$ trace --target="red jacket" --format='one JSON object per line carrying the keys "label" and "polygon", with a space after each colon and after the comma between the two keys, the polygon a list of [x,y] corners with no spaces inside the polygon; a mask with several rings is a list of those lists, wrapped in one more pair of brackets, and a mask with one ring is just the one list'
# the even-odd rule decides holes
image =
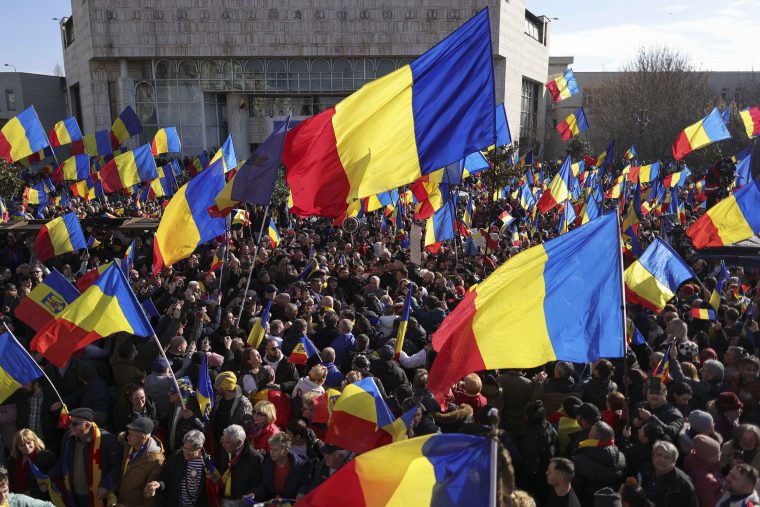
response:
{"label": "red jacket", "polygon": [[254,424],[251,428],[250,435],[250,444],[256,449],[268,453],[269,451],[269,439],[276,434],[280,433],[280,429],[274,423],[270,423],[262,427],[258,427]]}

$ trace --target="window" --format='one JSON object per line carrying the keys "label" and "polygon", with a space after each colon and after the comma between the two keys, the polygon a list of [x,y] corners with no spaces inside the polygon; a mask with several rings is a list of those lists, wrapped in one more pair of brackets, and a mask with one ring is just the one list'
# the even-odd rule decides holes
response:
{"label": "window", "polygon": [[543,25],[539,19],[534,17],[531,13],[526,12],[525,21],[525,26],[524,28],[525,34],[529,36],[537,41],[542,43],[544,42],[543,35]]}
{"label": "window", "polygon": [[66,18],[62,26],[64,48],[70,46],[74,41],[74,36],[73,17],[69,16],[71,17]]}
{"label": "window", "polygon": [[6,109],[9,111],[15,111],[16,109],[16,101],[15,94],[14,90],[5,89],[6,103]]}
{"label": "window", "polygon": [[539,88],[539,84],[523,78],[522,85],[521,110],[520,139],[520,143],[523,144],[523,139],[527,140],[529,145],[535,135],[537,126]]}
{"label": "window", "polygon": [[79,84],[75,83],[69,87],[69,92],[71,108],[71,111],[77,120],[78,124],[83,128],[85,127],[83,123],[81,105]]}

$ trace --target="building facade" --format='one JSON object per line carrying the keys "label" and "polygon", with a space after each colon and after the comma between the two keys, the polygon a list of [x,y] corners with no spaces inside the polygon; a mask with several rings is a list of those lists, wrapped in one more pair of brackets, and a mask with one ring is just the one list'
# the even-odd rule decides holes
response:
{"label": "building facade", "polygon": [[31,105],[35,105],[35,109],[46,132],[50,131],[56,122],[62,120],[67,113],[65,78],[55,76],[17,72],[0,72],[0,120],[0,127]]}
{"label": "building facade", "polygon": [[[69,105],[85,134],[110,127],[113,118],[128,104],[134,107],[145,129],[137,143],[149,142],[158,126],[177,126],[185,156],[218,146],[232,132],[238,159],[243,159],[272,131],[274,124],[290,115],[299,121],[330,107],[366,83],[403,66],[451,33],[485,4],[482,0],[426,0],[422,3],[405,0],[227,0],[159,0],[142,3],[106,0],[71,0],[72,15],[61,22]],[[492,31],[497,101],[505,101],[513,139],[539,143],[544,137],[545,103],[543,96],[549,49],[549,20],[526,11],[523,0],[488,0]]]}

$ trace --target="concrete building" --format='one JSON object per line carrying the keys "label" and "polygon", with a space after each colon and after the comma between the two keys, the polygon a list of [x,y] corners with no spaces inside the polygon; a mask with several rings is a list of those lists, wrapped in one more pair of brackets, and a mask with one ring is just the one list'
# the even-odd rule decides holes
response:
{"label": "concrete building", "polygon": [[49,75],[45,75],[17,72],[0,72],[0,120],[0,127],[4,125],[7,121],[17,115],[29,106],[34,105],[35,109],[46,132],[50,131],[56,122],[66,118],[67,112],[65,78]]}
{"label": "concrete building", "polygon": [[[546,149],[544,154],[546,158],[554,158],[563,157],[568,141],[562,141],[554,127],[579,107],[583,106],[589,123],[593,125],[594,105],[593,89],[595,85],[619,73],[617,72],[583,72],[573,71],[581,93],[555,104],[552,100],[551,95],[547,93],[545,99],[547,112],[545,142]],[[721,72],[707,71],[707,84],[716,97],[728,103],[734,102],[741,107],[752,105],[745,102],[749,99],[748,87],[760,89],[760,73],[749,71]],[[563,72],[573,65],[574,60],[573,56],[549,57],[547,81],[555,75]],[[605,143],[609,140],[604,139],[597,142],[596,150],[600,151],[605,148],[598,143]]]}
{"label": "concrete building", "polygon": [[[71,0],[72,16],[61,21],[64,62],[71,108],[85,134],[110,127],[113,118],[127,105],[133,105],[145,129],[138,142],[149,142],[158,126],[177,126],[186,156],[217,146],[232,132],[238,159],[242,159],[271,132],[274,124],[292,113],[294,120],[301,120],[330,107],[367,82],[403,66],[445,37],[485,5],[482,0],[427,0],[420,2],[405,0],[225,0],[157,0],[149,3],[105,0]],[[549,19],[526,11],[524,0],[487,0],[491,18],[497,99],[505,102],[513,138],[528,144],[543,140],[545,115],[544,84],[548,63]]]}

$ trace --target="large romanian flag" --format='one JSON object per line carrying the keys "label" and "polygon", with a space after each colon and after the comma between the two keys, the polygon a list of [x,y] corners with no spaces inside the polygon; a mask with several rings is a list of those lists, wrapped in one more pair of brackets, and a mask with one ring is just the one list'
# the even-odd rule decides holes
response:
{"label": "large romanian flag", "polygon": [[412,62],[384,77],[367,84],[335,106],[299,124],[287,134],[283,157],[294,202],[293,212],[300,215],[340,216],[352,199],[370,196],[411,183],[423,176],[464,158],[469,154],[495,144],[495,109],[492,48],[488,10],[483,9],[449,36]]}
{"label": "large romanian flag", "polygon": [[649,245],[642,255],[627,268],[624,273],[624,279],[626,290],[626,298],[628,302],[636,303],[656,311],[661,311],[670,299],[674,297],[680,285],[690,279],[696,279],[696,276],[692,270],[670,246],[658,237]]}
{"label": "large romanian flag", "polygon": [[54,127],[49,134],[50,146],[56,147],[68,144],[77,141],[81,141],[83,137],[76,118],[72,116],[56,123]]}
{"label": "large romanian flag", "polygon": [[71,212],[47,222],[39,231],[34,243],[34,250],[38,260],[42,262],[62,254],[86,248],[86,241],[76,213]]}
{"label": "large romanian flag", "polygon": [[81,294],[60,272],[54,269],[40,283],[31,290],[14,309],[14,313],[18,319],[22,321],[34,330],[38,330],[49,321],[52,320]]}
{"label": "large romanian flag", "polygon": [[582,132],[588,130],[589,126],[586,118],[584,109],[581,107],[572,113],[562,122],[558,124],[555,128],[560,133],[562,140],[568,140]]}
{"label": "large romanian flag", "polygon": [[391,444],[360,455],[346,464],[326,481],[297,502],[306,507],[331,507],[337,505],[349,505],[359,507],[411,506],[486,506],[489,501],[490,462],[489,457],[490,442],[486,437],[457,434],[437,434],[423,436]]}
{"label": "large romanian flag", "polygon": [[695,248],[700,249],[705,247],[729,245],[749,238],[760,232],[760,190],[756,182],[752,181],[711,208],[686,230],[686,234],[691,238]]}
{"label": "large romanian flag", "polygon": [[0,131],[0,157],[11,163],[25,158],[49,146],[48,139],[33,106],[29,106],[23,112],[7,121]]}
{"label": "large romanian flag", "polygon": [[151,144],[151,153],[155,156],[167,153],[177,153],[181,151],[181,143],[177,132],[176,127],[166,127],[158,130]]}
{"label": "large romanian flag", "polygon": [[714,142],[730,138],[731,136],[721,116],[719,109],[716,106],[708,115],[696,123],[687,127],[680,133],[672,147],[672,154],[676,160],[680,160],[685,156],[693,151],[708,145]]}
{"label": "large romanian flag", "polygon": [[214,204],[214,198],[221,191],[225,184],[221,158],[207,168],[180,188],[167,205],[155,236],[153,268],[155,273],[165,266],[169,266],[191,255],[197,246],[225,233],[225,218],[212,218],[207,211],[210,206]]}
{"label": "large romanian flag", "polygon": [[152,154],[150,145],[146,144],[131,151],[128,151],[115,157],[104,165],[100,171],[100,178],[103,184],[103,188],[105,192],[115,192],[124,188],[128,188],[141,182],[149,181],[158,178],[158,172],[156,164]]}
{"label": "large romanian flag", "polygon": [[74,352],[99,339],[121,331],[142,337],[149,337],[154,333],[142,307],[129,286],[120,266],[112,264],[83,294],[61,312],[58,317],[40,329],[33,339],[30,345],[31,350],[39,351],[51,362],[59,367],[63,367]]}
{"label": "large romanian flag", "polygon": [[740,116],[745,127],[746,134],[750,138],[757,137],[760,133],[760,108],[754,106],[752,107],[748,107],[741,111],[740,112]]}
{"label": "large romanian flag", "polygon": [[17,390],[25,385],[29,384],[34,380],[43,376],[43,373],[40,367],[22,347],[14,337],[9,332],[3,332],[0,336],[0,402],[4,401]]}
{"label": "large romanian flag", "polygon": [[623,328],[619,224],[614,213],[609,213],[546,243],[528,249],[509,259],[484,281],[470,290],[452,313],[446,318],[433,336],[433,346],[438,352],[428,380],[428,388],[440,399],[457,382],[468,373],[495,368],[533,368],[555,360],[590,362],[602,357],[623,357]]}

